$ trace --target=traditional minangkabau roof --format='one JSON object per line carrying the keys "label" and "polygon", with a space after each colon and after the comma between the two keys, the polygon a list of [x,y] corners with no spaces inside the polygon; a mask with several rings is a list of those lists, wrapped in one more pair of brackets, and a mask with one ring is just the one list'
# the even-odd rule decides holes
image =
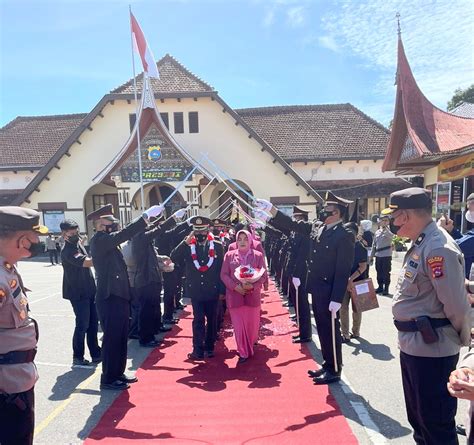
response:
{"label": "traditional minangkabau roof", "polygon": [[21,170],[30,169],[37,170],[44,166],[88,114],[83,113],[77,114],[46,116],[18,117],[0,129],[0,170]]}
{"label": "traditional minangkabau roof", "polygon": [[398,48],[398,61],[396,81],[397,85],[395,109],[391,135],[385,159],[382,167],[382,171],[393,170],[403,170],[406,166],[421,164],[429,164],[446,157],[464,153],[474,148],[474,119],[464,117],[443,111],[432,104],[424,95],[418,86],[412,72],[405,53],[401,38],[399,35]]}
{"label": "traditional minangkabau roof", "polygon": [[[170,55],[167,54],[157,62],[160,78],[158,79],[152,78],[151,83],[154,93],[171,93],[184,92],[188,93],[193,92],[199,93],[210,92],[216,92],[213,88],[195,75]],[[111,91],[111,93],[126,94],[134,94],[134,83],[132,78],[122,85]],[[142,92],[143,86],[143,74],[139,74],[136,78],[137,90]]]}
{"label": "traditional minangkabau roof", "polygon": [[462,102],[455,108],[450,112],[453,114],[459,116],[470,118],[474,118],[474,103],[464,102]]}
{"label": "traditional minangkabau roof", "polygon": [[389,131],[384,127],[363,113],[351,104],[341,104],[292,106],[280,106],[238,109],[236,111],[248,125],[252,128],[287,162],[304,161],[315,161],[367,159],[383,159],[389,138]]}

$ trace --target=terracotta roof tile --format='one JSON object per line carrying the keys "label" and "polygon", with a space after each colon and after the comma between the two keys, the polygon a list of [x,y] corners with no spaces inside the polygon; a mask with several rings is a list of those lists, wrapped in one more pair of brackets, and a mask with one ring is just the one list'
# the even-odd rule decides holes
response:
{"label": "terracotta roof tile", "polygon": [[241,109],[236,110],[246,123],[254,129],[276,152],[287,161],[307,160],[350,159],[383,159],[389,138],[389,131],[384,127],[363,113],[351,104],[335,104],[330,105],[282,106]]}
{"label": "terracotta roof tile", "polygon": [[[160,79],[151,79],[153,89],[155,93],[212,92],[216,90],[192,73],[175,59],[168,54],[157,62]],[[133,77],[122,85],[111,91],[111,93],[134,93]],[[141,92],[143,74],[139,74],[136,78],[137,88]]]}
{"label": "terracotta roof tile", "polygon": [[0,129],[0,167],[8,167],[12,166],[25,167],[36,167],[45,165],[53,155],[79,125],[88,114],[73,114],[69,115],[38,116],[24,117],[18,117]]}

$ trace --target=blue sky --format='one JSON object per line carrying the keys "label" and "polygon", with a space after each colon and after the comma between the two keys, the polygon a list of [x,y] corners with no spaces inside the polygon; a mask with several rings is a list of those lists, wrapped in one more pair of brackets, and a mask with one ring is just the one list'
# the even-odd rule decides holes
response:
{"label": "blue sky", "polygon": [[17,116],[64,114],[90,111],[102,96],[132,77],[128,7],[130,3],[157,60],[168,52],[215,89],[232,108],[297,104],[351,103],[386,126],[391,119],[394,105],[394,79],[396,68],[396,11],[401,13],[402,34],[408,58],[421,89],[432,102],[444,110],[456,87],[466,87],[474,82],[474,0],[126,0],[50,1],[0,0],[0,127]]}

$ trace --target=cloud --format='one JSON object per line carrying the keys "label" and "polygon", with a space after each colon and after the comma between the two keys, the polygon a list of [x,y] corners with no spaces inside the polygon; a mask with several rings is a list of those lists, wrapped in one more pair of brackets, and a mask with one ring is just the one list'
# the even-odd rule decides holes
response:
{"label": "cloud", "polygon": [[275,20],[275,13],[274,9],[270,9],[266,11],[262,22],[264,27],[267,28],[272,26]]}
{"label": "cloud", "polygon": [[339,51],[339,47],[336,42],[333,36],[329,35],[324,35],[326,36],[322,36],[318,37],[318,41],[321,46],[330,50],[337,52]]}
{"label": "cloud", "polygon": [[474,77],[473,41],[474,29],[473,21],[474,3],[470,0],[439,0],[435,1],[389,0],[382,2],[363,0],[356,2],[348,0],[335,0],[335,7],[321,18],[321,22],[325,35],[318,40],[323,45],[332,39],[345,52],[358,56],[366,66],[378,73],[378,80],[374,85],[372,93],[377,95],[380,107],[386,110],[386,104],[391,102],[393,108],[394,82],[397,59],[397,26],[395,14],[400,11],[402,38],[407,56],[418,85],[431,102],[443,109],[457,87],[465,87],[471,84]]}
{"label": "cloud", "polygon": [[298,27],[303,26],[306,20],[305,9],[303,6],[296,6],[294,7],[288,8],[286,12],[287,22],[290,26],[294,27]]}

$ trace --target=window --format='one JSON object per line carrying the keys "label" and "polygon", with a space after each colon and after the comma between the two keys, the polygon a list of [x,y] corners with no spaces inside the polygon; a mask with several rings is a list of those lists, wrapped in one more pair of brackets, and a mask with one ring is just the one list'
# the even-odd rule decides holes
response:
{"label": "window", "polygon": [[184,124],[183,113],[181,112],[175,112],[174,115],[174,132],[177,133],[184,133]]}
{"label": "window", "polygon": [[189,117],[189,132],[192,133],[198,133],[199,131],[198,112],[189,112],[188,119]]}
{"label": "window", "polygon": [[160,115],[167,129],[169,130],[169,118],[168,113],[160,113]]}

